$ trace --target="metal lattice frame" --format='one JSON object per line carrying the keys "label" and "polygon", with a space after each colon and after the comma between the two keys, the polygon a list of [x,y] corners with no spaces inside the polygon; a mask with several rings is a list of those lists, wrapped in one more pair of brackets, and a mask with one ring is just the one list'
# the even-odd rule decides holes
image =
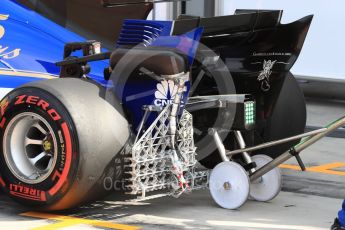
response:
{"label": "metal lattice frame", "polygon": [[170,145],[171,141],[169,131],[169,117],[171,110],[171,106],[167,106],[159,115],[157,118],[141,137],[138,141],[134,143],[132,148],[126,148],[126,157],[125,172],[129,177],[126,181],[126,187],[130,194],[136,195],[141,194],[144,198],[147,192],[157,191],[158,190],[169,189],[172,195],[181,195],[184,191],[181,187],[179,177],[175,171],[180,171],[182,176],[185,177],[188,190],[203,188],[207,186],[208,182],[208,171],[195,172],[196,157],[196,148],[194,144],[193,133],[193,120],[191,114],[184,110],[182,115],[179,120],[178,129],[176,135],[176,142],[177,150],[172,150]]}

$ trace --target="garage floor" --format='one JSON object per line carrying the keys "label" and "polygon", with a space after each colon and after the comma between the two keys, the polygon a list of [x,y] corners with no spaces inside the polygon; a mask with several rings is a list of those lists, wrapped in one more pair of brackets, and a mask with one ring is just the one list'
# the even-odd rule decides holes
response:
{"label": "garage floor", "polygon": [[[136,203],[130,202],[124,202],[125,198],[110,196],[105,199],[69,212],[53,214],[34,212],[17,204],[0,194],[0,229],[44,229],[48,230],[55,229],[158,229],[250,229],[309,230],[329,229],[345,195],[345,163],[344,154],[345,138],[328,137],[304,152],[302,156],[308,168],[307,172],[299,172],[296,161],[292,160],[281,166],[284,176],[284,182],[283,191],[276,199],[269,203],[262,203],[250,201],[243,206],[240,210],[234,211],[225,210],[217,207],[211,198],[208,191],[199,191],[178,199],[166,197]],[[345,114],[345,102],[333,102],[308,100],[308,125],[312,127],[323,125]],[[345,130],[340,130],[340,137],[345,136]]]}

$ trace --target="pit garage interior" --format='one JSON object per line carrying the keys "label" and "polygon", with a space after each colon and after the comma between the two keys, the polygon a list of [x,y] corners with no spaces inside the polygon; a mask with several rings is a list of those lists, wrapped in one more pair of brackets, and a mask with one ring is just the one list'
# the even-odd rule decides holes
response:
{"label": "pit garage interior", "polygon": [[[300,155],[305,167],[305,171],[301,171],[301,166],[294,157],[279,165],[282,175],[282,192],[273,200],[266,202],[259,202],[250,198],[240,209],[230,210],[220,208],[213,200],[208,189],[203,189],[184,194],[177,199],[170,196],[155,195],[149,199],[143,199],[123,194],[110,194],[102,199],[68,210],[49,212],[20,205],[0,191],[0,229],[30,229],[35,230],[72,229],[224,229],[243,230],[247,229],[312,230],[330,229],[345,197],[345,161],[344,157],[345,135],[345,126],[339,128],[308,148]],[[128,6],[120,6],[125,14],[116,14],[117,7],[104,10],[98,0],[45,0],[17,0],[16,2],[38,13],[61,26],[90,40],[102,41],[103,47],[110,50],[114,49],[114,41],[121,37],[120,31],[123,19],[140,18],[147,16],[148,20],[174,20],[181,14],[191,15],[208,18],[234,14],[236,9],[269,10],[284,10],[280,23],[286,24],[297,20],[307,15],[314,15],[311,25],[302,50],[291,71],[304,97],[306,104],[306,123],[305,132],[314,132],[345,115],[345,67],[343,61],[345,57],[344,28],[345,18],[343,11],[345,4],[342,0],[335,0],[331,3],[321,0],[310,1],[258,0],[197,0],[155,3],[152,10],[144,4],[136,4],[140,0],[120,0],[116,2],[132,3]],[[290,103],[288,112],[283,116],[287,119],[299,110]],[[294,97],[294,93],[285,89],[284,94]],[[4,13],[0,2],[0,25],[1,17]],[[1,29],[0,32],[0,60],[2,60],[1,51]],[[110,20],[97,20],[102,17]]]}

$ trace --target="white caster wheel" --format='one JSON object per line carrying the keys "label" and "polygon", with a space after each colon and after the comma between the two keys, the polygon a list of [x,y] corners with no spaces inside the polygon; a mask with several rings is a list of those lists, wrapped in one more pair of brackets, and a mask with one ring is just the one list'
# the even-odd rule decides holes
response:
{"label": "white caster wheel", "polygon": [[209,184],[211,196],[218,205],[226,209],[236,209],[242,206],[247,200],[249,195],[250,185],[249,178],[246,172],[240,164],[233,162],[222,162],[215,167],[212,171],[210,177]]}
{"label": "white caster wheel", "polygon": [[[279,168],[274,168],[269,172],[264,175],[260,178],[259,178],[255,181],[251,182],[250,189],[250,197],[255,200],[258,201],[264,202],[269,201],[273,199],[280,193],[281,189],[282,179],[281,172]],[[252,157],[252,159],[256,164],[257,165],[257,169],[259,169],[271,161],[272,161],[272,158],[268,156],[264,155],[256,155]]]}

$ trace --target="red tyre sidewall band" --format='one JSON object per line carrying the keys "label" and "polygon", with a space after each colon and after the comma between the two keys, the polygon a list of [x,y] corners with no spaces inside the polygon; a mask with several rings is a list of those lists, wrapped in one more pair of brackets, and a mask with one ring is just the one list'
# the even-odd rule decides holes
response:
{"label": "red tyre sidewall band", "polygon": [[[52,204],[61,199],[71,186],[74,180],[78,166],[79,157],[77,151],[78,148],[76,138],[76,134],[73,122],[64,106],[55,97],[40,89],[33,90],[32,88],[22,88],[14,91],[4,98],[0,105],[0,146],[1,150],[0,163],[0,185],[7,194],[14,198],[29,204],[42,206]],[[12,175],[5,162],[3,150],[3,138],[4,132],[9,122],[14,116],[24,112],[33,112],[43,117],[51,126],[55,135],[58,147],[58,154],[56,163],[52,172],[46,180],[37,184],[27,184],[22,182]]]}

